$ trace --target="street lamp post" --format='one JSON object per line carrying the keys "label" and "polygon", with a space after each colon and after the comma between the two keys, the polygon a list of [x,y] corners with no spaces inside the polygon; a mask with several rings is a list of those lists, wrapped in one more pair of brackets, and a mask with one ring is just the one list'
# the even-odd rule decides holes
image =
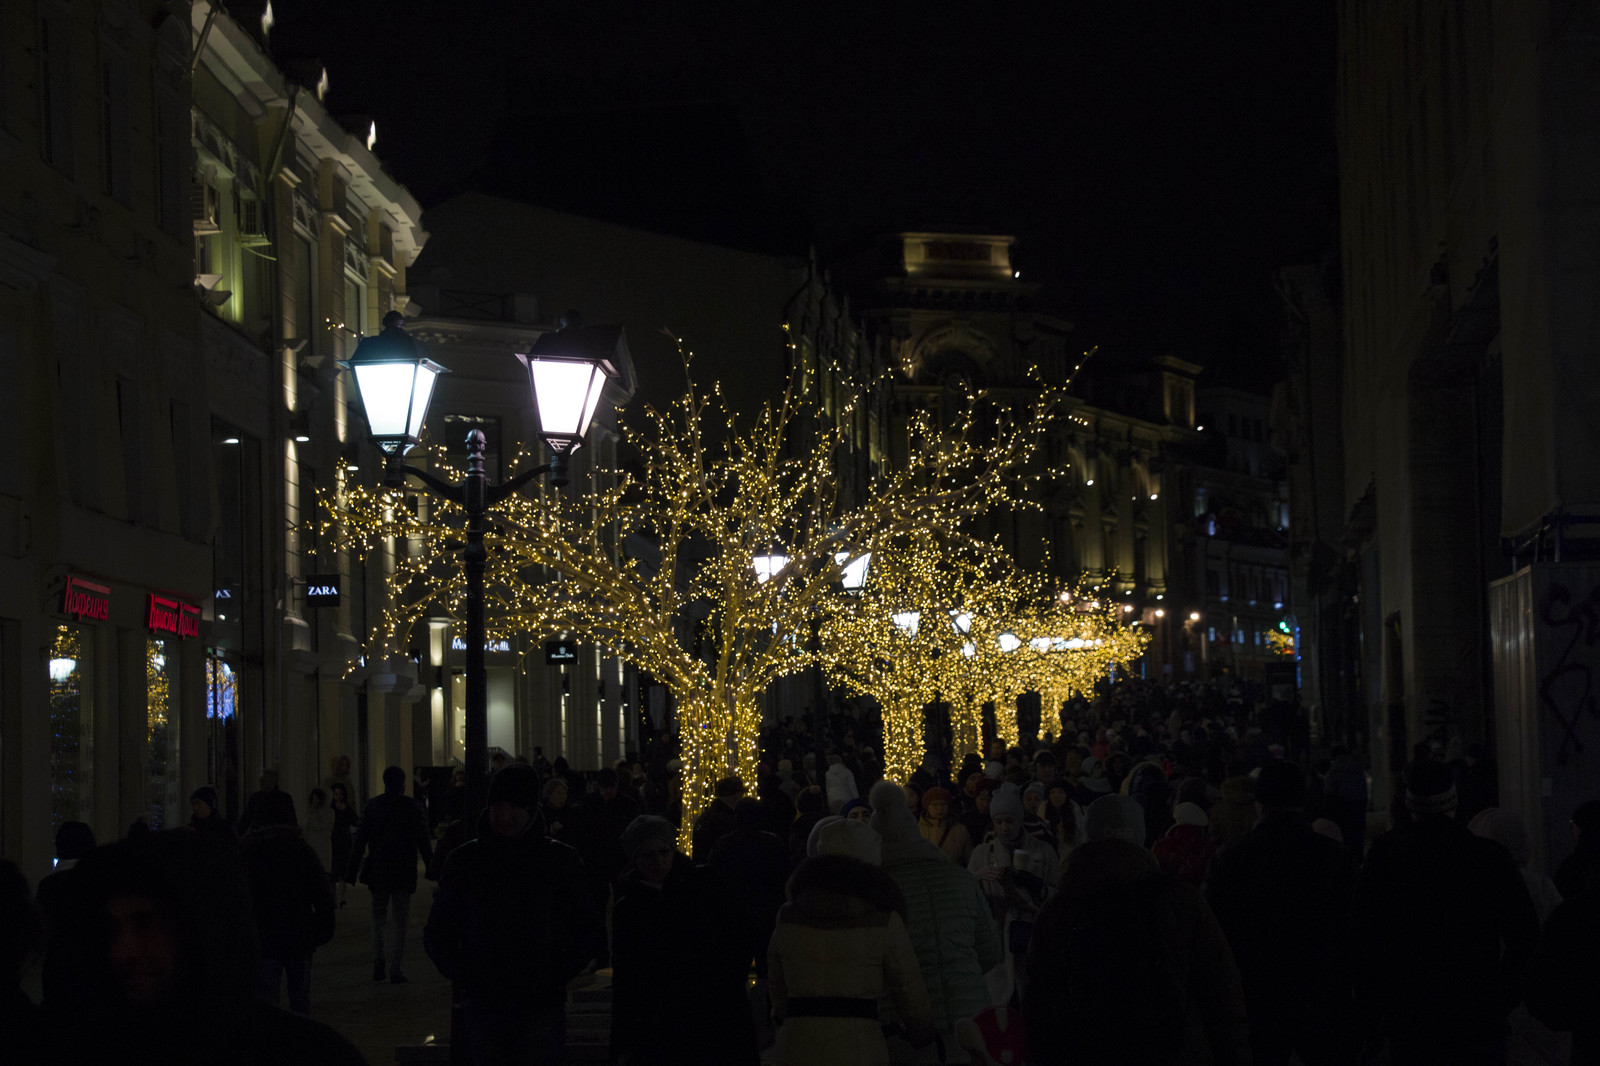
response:
{"label": "street lamp post", "polygon": [[407,475],[422,483],[434,496],[460,505],[466,513],[466,541],[461,557],[466,580],[465,746],[467,789],[464,817],[469,828],[475,826],[486,797],[487,723],[484,580],[486,557],[484,542],[485,519],[491,508],[543,473],[556,485],[566,484],[570,454],[582,445],[607,381],[617,377],[608,352],[596,351],[575,321],[539,338],[529,353],[516,353],[526,370],[540,420],[540,435],[550,450],[552,461],[525,471],[499,485],[490,485],[483,466],[487,439],[481,430],[472,430],[466,438],[467,472],[461,483],[453,484],[405,463],[405,455],[418,444],[436,378],[447,369],[427,358],[421,344],[405,331],[403,314],[393,311],[384,317],[382,333],[361,340],[351,358],[340,365],[353,373],[373,442],[386,454],[385,485],[403,488]]}

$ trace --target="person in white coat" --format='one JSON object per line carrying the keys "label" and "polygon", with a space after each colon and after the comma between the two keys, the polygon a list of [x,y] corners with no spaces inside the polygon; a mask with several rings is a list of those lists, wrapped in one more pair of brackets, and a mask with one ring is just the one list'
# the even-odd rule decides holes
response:
{"label": "person in white coat", "polygon": [[826,791],[830,813],[840,814],[844,805],[853,799],[859,798],[860,793],[853,774],[838,755],[831,755],[825,777]]}
{"label": "person in white coat", "polygon": [[1020,995],[1026,979],[1026,954],[1036,916],[1057,883],[1059,861],[1053,845],[1024,831],[1022,794],[1015,784],[1007,783],[996,790],[990,804],[991,831],[985,841],[974,848],[968,867],[978,879],[991,908],[1004,950],[1004,960],[987,975],[991,1005],[1008,1006],[1014,995]]}

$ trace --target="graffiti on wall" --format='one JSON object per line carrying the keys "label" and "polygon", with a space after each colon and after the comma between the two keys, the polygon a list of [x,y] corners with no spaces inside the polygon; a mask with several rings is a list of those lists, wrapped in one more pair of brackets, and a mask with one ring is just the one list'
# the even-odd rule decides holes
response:
{"label": "graffiti on wall", "polygon": [[1600,584],[1581,595],[1562,583],[1552,583],[1539,603],[1538,614],[1549,638],[1550,646],[1560,650],[1554,662],[1539,680],[1538,691],[1541,702],[1555,718],[1563,732],[1556,758],[1557,765],[1566,765],[1572,753],[1585,751],[1579,729],[1585,716],[1600,721],[1600,694],[1596,693],[1594,647],[1600,636]]}

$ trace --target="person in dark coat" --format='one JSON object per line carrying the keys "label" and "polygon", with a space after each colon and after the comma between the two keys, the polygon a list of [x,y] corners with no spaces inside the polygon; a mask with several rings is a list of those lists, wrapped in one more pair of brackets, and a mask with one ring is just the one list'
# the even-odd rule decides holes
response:
{"label": "person in dark coat", "polygon": [[1595,886],[1559,904],[1546,922],[1530,973],[1525,1000],[1529,1013],[1554,1031],[1572,1031],[1571,1066],[1600,1066],[1600,975],[1595,962],[1600,958],[1600,886]]}
{"label": "person in dark coat", "polygon": [[[254,828],[256,815],[263,797],[269,794],[280,791],[278,771],[271,769],[264,769],[259,778],[259,789],[247,797],[237,830],[238,835],[242,836]],[[290,796],[291,807],[293,802]]]}
{"label": "person in dark coat", "polygon": [[778,910],[784,902],[786,882],[790,872],[788,848],[776,836],[764,829],[765,812],[760,801],[747,797],[740,800],[735,810],[737,828],[719,840],[711,849],[708,864],[723,876],[743,910],[745,926],[751,937],[750,950],[759,977],[766,977],[766,946],[770,939]]}
{"label": "person in dark coat", "polygon": [[529,1062],[559,1064],[565,1042],[566,985],[604,948],[604,918],[594,904],[581,859],[574,849],[546,837],[539,814],[540,788],[538,773],[526,764],[509,763],[492,777],[478,835],[452,851],[441,874],[424,933],[424,948],[441,974],[461,987],[471,1061],[481,1066]]}
{"label": "person in dark coat", "polygon": [[790,827],[788,839],[791,866],[796,865],[807,857],[806,851],[810,833],[818,822],[829,815],[826,797],[821,787],[812,785],[802,789],[796,796],[797,817]]}
{"label": "person in dark coat", "polygon": [[333,814],[334,822],[331,838],[331,864],[329,872],[335,883],[337,905],[343,908],[346,883],[342,875],[349,865],[354,833],[358,823],[357,813],[350,803],[348,791],[342,782],[334,782],[330,787],[330,806]]}
{"label": "person in dark coat", "polygon": [[[190,797],[192,816],[188,824],[188,828],[201,832],[211,833],[227,843],[237,843],[238,837],[234,828],[218,808],[218,799],[215,789],[208,785],[204,785],[194,790]],[[288,795],[280,792],[273,795]]]}
{"label": "person in dark coat", "polygon": [[1600,884],[1600,801],[1590,801],[1581,805],[1574,813],[1571,820],[1574,838],[1574,851],[1561,863],[1552,879],[1564,899],[1571,899]]}
{"label": "person in dark coat", "polygon": [[45,989],[45,1007],[58,1029],[50,1052],[52,1064],[159,1063],[175,1066],[206,1066],[217,1063],[268,1066],[296,1063],[356,1066],[365,1062],[359,1051],[330,1027],[255,1000],[259,954],[256,922],[238,852],[210,835],[181,830],[149,833],[97,849],[68,874],[75,884],[65,896],[71,912],[51,929],[52,940],[73,942],[63,954],[68,965],[61,981]]}
{"label": "person in dark coat", "polygon": [[24,971],[30,960],[44,947],[44,926],[41,914],[30,893],[26,878],[11,860],[0,859],[0,1033],[4,1034],[6,1061],[19,1066],[36,1066],[45,1062],[48,1043],[44,1012],[31,1001],[21,987]]}
{"label": "person in dark coat", "polygon": [[612,953],[613,961],[611,1055],[630,1066],[697,1066],[712,1063],[728,1066],[755,1066],[759,1057],[754,1025],[746,992],[752,940],[731,886],[716,869],[697,865],[676,850],[677,831],[662,818],[642,815],[630,825],[622,840],[633,867],[623,879],[613,912]]}
{"label": "person in dark coat", "polygon": [[1309,1066],[1349,1062],[1355,1053],[1348,949],[1349,915],[1356,882],[1356,863],[1343,845],[1313,831],[1304,813],[1308,797],[1305,777],[1293,763],[1275,760],[1263,768],[1254,788],[1261,817],[1254,828],[1213,862],[1205,894],[1235,954],[1248,1007],[1255,1066],[1287,1066],[1294,1052]]}
{"label": "person in dark coat", "polygon": [[717,841],[737,827],[733,809],[745,792],[744,784],[736,777],[729,776],[719,780],[715,786],[715,798],[699,815],[695,821],[692,834],[692,844],[695,861],[704,865]]}
{"label": "person in dark coat", "polygon": [[333,889],[319,858],[293,821],[293,809],[286,792],[266,795],[256,813],[256,827],[239,842],[240,852],[253,903],[261,956],[257,997],[262,1002],[276,1006],[281,985],[287,978],[289,1009],[295,1013],[309,1016],[312,951],[331,940],[335,929]]}
{"label": "person in dark coat", "polygon": [[1249,1066],[1249,1030],[1238,970],[1221,928],[1197,889],[1161,871],[1153,854],[1133,841],[1144,835],[1140,824],[1123,836],[1092,837],[1070,853],[1056,892],[1040,911],[1028,955],[1029,977],[1022,997],[1033,1063],[1043,1066],[1096,1066],[1138,1062],[1158,1066],[1194,1062]]}
{"label": "person in dark coat", "polygon": [[[370,887],[372,898],[373,981],[383,981],[386,972],[383,934],[386,916],[392,907],[393,916],[387,972],[390,983],[406,983],[403,966],[409,906],[417,884],[417,861],[419,854],[425,866],[431,865],[432,851],[424,814],[404,793],[406,774],[400,767],[390,765],[382,774],[386,792],[370,800],[362,812],[344,876],[347,883],[360,882]],[[370,848],[370,857],[363,863],[363,855]]]}
{"label": "person in dark coat", "polygon": [[1450,767],[1432,760],[1414,763],[1407,771],[1405,801],[1414,820],[1374,842],[1359,876],[1352,914],[1352,965],[1362,1026],[1370,1045],[1379,1033],[1388,1038],[1391,1061],[1416,1066],[1504,1063],[1507,1015],[1521,999],[1523,981],[1538,938],[1538,922],[1528,890],[1508,850],[1497,842],[1472,835],[1455,817],[1455,788]]}

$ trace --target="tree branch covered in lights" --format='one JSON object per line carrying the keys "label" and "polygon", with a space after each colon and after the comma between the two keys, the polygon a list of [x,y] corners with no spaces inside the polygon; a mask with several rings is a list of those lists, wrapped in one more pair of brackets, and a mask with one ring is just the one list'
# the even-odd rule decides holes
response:
{"label": "tree branch covered in lights", "polygon": [[[688,849],[692,819],[712,798],[714,782],[731,773],[754,785],[762,698],[773,681],[803,669],[814,659],[807,640],[812,619],[838,616],[844,566],[926,529],[956,530],[989,508],[1024,508],[1057,473],[1032,465],[1066,385],[1041,388],[1035,401],[1017,410],[987,408],[980,426],[978,393],[953,424],[939,425],[930,412],[911,416],[906,465],[877,475],[859,503],[840,499],[836,466],[857,399],[845,404],[836,424],[801,396],[796,382],[749,422],[736,422],[723,411],[716,388],[708,398],[691,380],[685,395],[663,412],[650,408],[621,426],[626,447],[637,459],[596,475],[593,488],[509,498],[491,515],[485,585],[490,639],[574,634],[648,672],[670,688],[676,700],[683,769],[683,848]],[[455,505],[396,490],[360,488],[342,482],[321,498],[323,545],[365,556],[404,543],[396,553],[391,602],[368,639],[369,653],[406,646],[411,628],[429,615],[464,615],[464,577],[450,553],[459,543],[464,516]],[[687,374],[692,357],[679,343]],[[871,395],[865,383],[853,395]]]}

